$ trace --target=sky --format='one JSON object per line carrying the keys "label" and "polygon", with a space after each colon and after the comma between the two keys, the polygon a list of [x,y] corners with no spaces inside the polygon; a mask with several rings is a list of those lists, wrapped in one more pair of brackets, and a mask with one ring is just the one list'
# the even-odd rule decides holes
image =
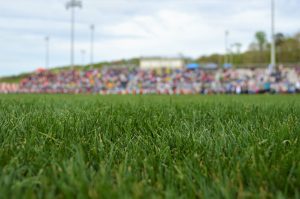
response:
{"label": "sky", "polygon": [[[249,43],[254,42],[254,35],[257,30],[265,31],[270,41],[271,15],[270,0],[82,0],[83,9],[76,8],[75,39],[75,64],[88,64],[90,59],[90,25],[95,24],[95,44],[94,58],[95,62],[118,60],[125,58],[153,56],[174,56],[183,55],[193,58],[214,53],[224,53],[225,49],[224,39],[225,31],[229,31],[229,43],[242,43],[242,50],[247,50]],[[50,37],[49,47],[50,51],[49,56],[50,67],[70,65],[70,24],[71,12],[65,8],[66,0],[0,0],[0,76],[14,75],[20,73],[33,71],[40,67],[45,67],[46,47],[45,36]],[[281,32],[288,36],[300,31],[300,0],[276,0],[276,32]],[[84,49],[85,55],[81,54]]]}

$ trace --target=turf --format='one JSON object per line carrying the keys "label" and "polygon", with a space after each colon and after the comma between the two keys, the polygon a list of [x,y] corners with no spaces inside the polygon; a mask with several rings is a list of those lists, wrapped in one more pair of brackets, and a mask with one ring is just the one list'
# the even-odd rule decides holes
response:
{"label": "turf", "polygon": [[204,198],[300,198],[300,96],[163,96],[105,96],[41,95],[0,95],[0,198]]}

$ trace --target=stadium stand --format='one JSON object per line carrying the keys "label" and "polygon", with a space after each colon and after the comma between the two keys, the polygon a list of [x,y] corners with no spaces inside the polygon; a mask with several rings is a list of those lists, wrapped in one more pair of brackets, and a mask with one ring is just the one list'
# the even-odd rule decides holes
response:
{"label": "stadium stand", "polygon": [[20,84],[0,84],[0,93],[85,93],[112,94],[214,94],[218,93],[225,94],[246,94],[269,93],[300,93],[300,68],[282,68],[269,75],[264,69],[230,69],[204,70],[199,68],[189,69],[173,69],[167,68],[149,69],[110,68],[87,70],[89,71],[67,70],[56,73],[49,71],[38,71],[30,76],[21,80]]}

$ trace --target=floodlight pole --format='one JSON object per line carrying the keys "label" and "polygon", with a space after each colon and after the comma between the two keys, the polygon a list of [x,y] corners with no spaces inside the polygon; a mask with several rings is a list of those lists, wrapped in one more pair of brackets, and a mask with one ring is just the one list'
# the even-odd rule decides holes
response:
{"label": "floodlight pole", "polygon": [[70,0],[66,5],[66,9],[71,9],[71,35],[70,58],[70,62],[71,68],[74,68],[74,41],[75,33],[74,35],[75,27],[75,9],[76,7],[81,8],[82,6],[82,4],[80,0]]}
{"label": "floodlight pole", "polygon": [[90,26],[91,32],[91,44],[90,49],[91,47],[90,52],[90,67],[92,68],[94,64],[94,36],[95,26],[93,24]]}
{"label": "floodlight pole", "polygon": [[230,47],[229,51],[230,53],[230,63],[233,67],[234,61],[234,54],[233,49],[235,45],[236,44],[231,44]]}
{"label": "floodlight pole", "polygon": [[45,38],[45,48],[46,46],[45,50],[46,48],[45,61],[45,68],[48,69],[49,67],[49,43],[50,39],[47,35]]}
{"label": "floodlight pole", "polygon": [[225,32],[225,50],[224,61],[225,63],[223,64],[228,64],[228,39],[229,33],[227,29]]}
{"label": "floodlight pole", "polygon": [[82,66],[86,65],[85,64],[85,56],[86,52],[83,48],[81,51],[82,59]]}
{"label": "floodlight pole", "polygon": [[276,54],[275,37],[275,1],[273,0],[271,0],[271,32],[272,36],[271,51],[271,67],[272,71],[273,69],[276,65]]}
{"label": "floodlight pole", "polygon": [[70,49],[71,47],[71,52],[70,56],[71,60],[70,59],[71,68],[75,67],[74,66],[74,37],[75,21],[75,10],[73,6],[71,9],[71,45]]}

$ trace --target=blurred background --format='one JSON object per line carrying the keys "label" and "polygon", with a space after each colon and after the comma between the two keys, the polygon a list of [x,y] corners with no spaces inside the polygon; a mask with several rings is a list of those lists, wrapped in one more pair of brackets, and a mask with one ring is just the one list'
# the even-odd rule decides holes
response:
{"label": "blurred background", "polygon": [[[266,45],[271,40],[270,23],[271,12],[270,7],[270,0],[230,0],[226,1],[218,0],[153,0],[149,1],[129,0],[82,0],[82,8],[76,8],[75,19],[75,35],[76,41],[75,64],[83,64],[81,51],[86,50],[86,62],[90,49],[90,25],[95,24],[95,62],[118,60],[144,56],[175,56],[182,54],[196,59],[204,55],[208,56],[214,53],[224,54],[224,31],[229,31],[228,45],[239,43],[241,52],[258,48],[255,33],[262,30],[265,34]],[[45,65],[45,44],[44,37],[50,37],[50,67],[69,65],[70,27],[70,10],[66,9],[67,0],[12,0],[1,2],[0,11],[0,76],[11,75],[34,70]],[[281,33],[286,37],[293,37],[300,29],[300,14],[299,10],[300,0],[276,0],[276,33]],[[282,45],[282,62],[291,62],[300,60],[288,59],[286,50],[293,45]],[[260,60],[255,58],[247,56],[246,60],[242,60],[243,64],[256,63]],[[265,55],[261,61],[266,63],[270,62]],[[237,51],[237,47],[233,47],[232,51]]]}
{"label": "blurred background", "polygon": [[[60,69],[81,70],[88,70],[97,69],[99,73],[106,68],[142,68],[146,69],[169,68],[194,69],[198,68],[231,69],[251,69],[256,68],[267,69],[270,75],[277,68],[290,68],[289,73],[297,73],[300,61],[300,23],[299,0],[231,0],[227,1],[217,0],[153,0],[149,1],[129,0],[25,0],[1,1],[0,14],[0,72],[1,82],[12,83],[18,83],[24,78],[28,78],[32,73],[50,70],[55,73]],[[295,82],[298,77],[293,77]]]}

